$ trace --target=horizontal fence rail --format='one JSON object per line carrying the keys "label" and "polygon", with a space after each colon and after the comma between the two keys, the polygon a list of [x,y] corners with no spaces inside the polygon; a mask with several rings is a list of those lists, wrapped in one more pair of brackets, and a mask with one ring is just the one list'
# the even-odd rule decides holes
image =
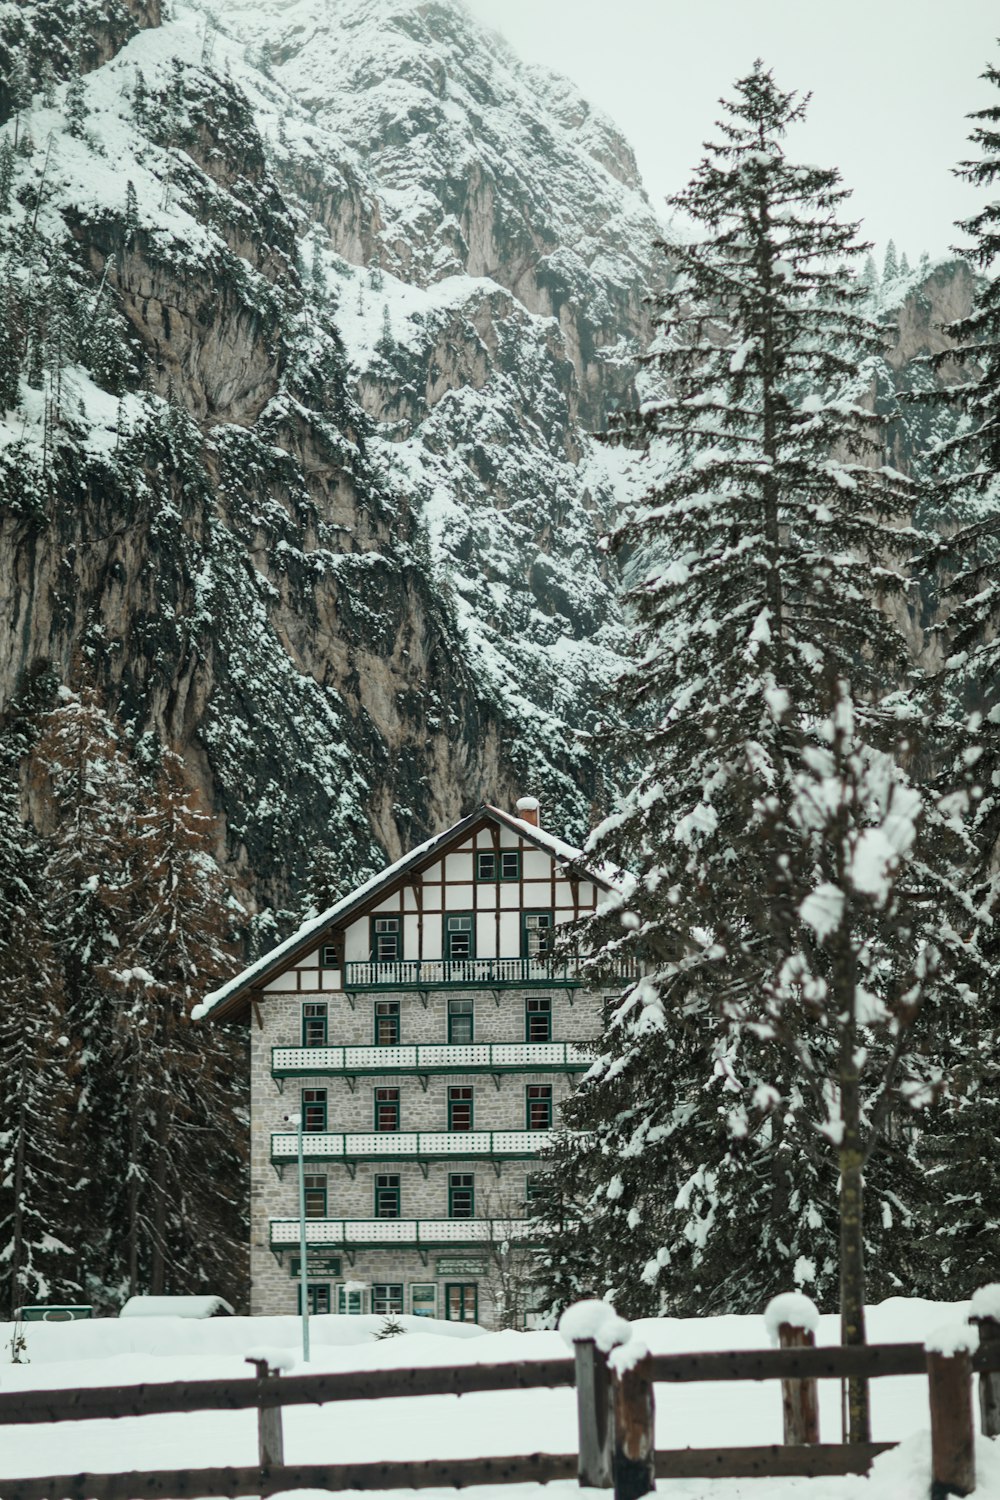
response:
{"label": "horizontal fence rail", "polygon": [[330,1046],[272,1047],[271,1073],[276,1078],[307,1075],[401,1072],[426,1073],[448,1071],[468,1072],[539,1071],[580,1071],[588,1068],[594,1059],[586,1049],[572,1042],[544,1043],[458,1044],[424,1044],[404,1046]]}
{"label": "horizontal fence rail", "polygon": [[125,1472],[107,1475],[79,1474],[53,1477],[14,1479],[3,1484],[2,1500],[123,1500],[183,1500],[187,1496],[208,1497],[268,1496],[299,1489],[378,1491],[387,1489],[462,1488],[475,1485],[534,1482],[541,1483],[576,1477],[577,1455],[536,1454],[531,1456],[425,1461],[390,1461],[366,1464],[316,1464],[270,1467],[227,1467],[196,1471]]}
{"label": "horizontal fence rail", "polygon": [[[552,1130],[471,1130],[465,1131],[381,1132],[309,1132],[303,1134],[303,1152],[306,1160],[385,1160],[399,1158],[425,1159],[459,1157],[531,1157],[541,1154],[557,1137]],[[295,1132],[278,1132],[271,1135],[271,1159],[275,1162],[291,1161],[297,1157],[298,1138]]]}
{"label": "horizontal fence rail", "polygon": [[500,1364],[298,1375],[257,1379],[190,1381],[56,1391],[0,1392],[0,1424],[33,1424],[209,1410],[235,1410],[428,1395],[460,1395],[474,1392],[550,1388],[574,1385],[575,1375],[572,1355],[553,1359]]}

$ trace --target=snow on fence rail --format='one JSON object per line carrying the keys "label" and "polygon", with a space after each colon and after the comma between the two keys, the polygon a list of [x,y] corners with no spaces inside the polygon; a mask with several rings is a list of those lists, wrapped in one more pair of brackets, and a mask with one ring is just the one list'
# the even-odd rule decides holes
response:
{"label": "snow on fence rail", "polygon": [[[246,1467],[0,1479],[1,1500],[181,1500],[188,1496],[267,1496],[295,1488],[378,1490],[534,1482],[578,1478],[581,1485],[614,1488],[615,1500],[638,1500],[653,1489],[655,1478],[819,1476],[862,1473],[893,1443],[821,1444],[815,1383],[822,1379],[928,1374],[932,1444],[931,1493],[970,1495],[975,1488],[972,1376],[978,1372],[982,1431],[989,1437],[1000,1435],[1000,1288],[988,1288],[974,1297],[968,1324],[949,1327],[924,1344],[815,1348],[809,1320],[785,1307],[773,1326],[782,1348],[652,1356],[606,1303],[581,1303],[564,1314],[562,1331],[574,1354],[554,1359],[487,1365],[357,1371],[283,1377],[264,1355],[250,1357],[256,1379],[195,1381],[59,1391],[0,1392],[0,1425],[46,1423],[217,1409],[258,1409],[258,1464]],[[576,1386],[579,1429],[578,1453],[468,1459],[289,1465],[284,1462],[281,1408],[296,1404]],[[783,1445],[655,1451],[654,1384],[771,1379],[782,1381]]]}

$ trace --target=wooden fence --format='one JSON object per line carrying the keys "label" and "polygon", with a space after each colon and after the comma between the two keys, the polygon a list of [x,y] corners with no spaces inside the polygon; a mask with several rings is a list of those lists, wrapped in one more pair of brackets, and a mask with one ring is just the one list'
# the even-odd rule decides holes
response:
{"label": "wooden fence", "polygon": [[[204,1496],[266,1496],[296,1488],[379,1490],[579,1479],[580,1484],[614,1488],[616,1500],[636,1500],[654,1487],[655,1478],[814,1476],[866,1472],[874,1457],[894,1443],[820,1443],[816,1381],[925,1374],[928,1379],[933,1457],[932,1494],[971,1494],[975,1488],[972,1376],[979,1373],[982,1429],[990,1437],[1000,1434],[1000,1323],[981,1318],[979,1348],[935,1353],[918,1344],[815,1348],[805,1331],[782,1324],[780,1349],[641,1356],[634,1361],[600,1352],[592,1338],[575,1343],[573,1356],[519,1363],[281,1376],[263,1360],[253,1359],[257,1378],[240,1381],[214,1380],[53,1391],[0,1392],[0,1425],[49,1423],[195,1411],[258,1410],[258,1464],[249,1467],[0,1479],[0,1500],[176,1500]],[[579,1439],[577,1453],[407,1462],[285,1465],[280,1410],[289,1405],[573,1386],[577,1392]],[[656,1450],[653,1387],[683,1383],[781,1380],[785,1443],[754,1447]],[[9,1444],[3,1444],[5,1468],[16,1461]]]}

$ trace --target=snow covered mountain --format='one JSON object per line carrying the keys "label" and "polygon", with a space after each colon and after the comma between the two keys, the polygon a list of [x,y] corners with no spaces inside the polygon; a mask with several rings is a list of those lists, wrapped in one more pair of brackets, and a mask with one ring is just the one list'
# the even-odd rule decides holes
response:
{"label": "snow covered mountain", "polygon": [[598,545],[627,467],[588,435],[631,390],[657,228],[623,139],[564,82],[525,68],[457,3],[369,0],[227,8],[222,23],[179,2],[165,19],[154,0],[72,0],[54,24],[46,0],[0,6],[0,47],[30,65],[5,98],[0,191],[3,321],[0,463],[6,502],[1,538],[0,707],[46,662],[63,678],[81,646],[125,719],[179,748],[226,827],[225,857],[258,902],[286,906],[317,869],[328,886],[355,878],[484,796],[503,799],[530,786],[556,825],[582,833],[597,776],[576,736],[615,665],[615,585]]}
{"label": "snow covered mountain", "polygon": [[591,437],[633,393],[637,357],[649,334],[644,296],[661,271],[656,224],[625,140],[566,80],[523,64],[455,0],[238,0],[219,11],[146,0],[0,0],[0,716],[36,681],[66,680],[83,659],[131,730],[176,747],[225,829],[219,854],[256,906],[288,910],[311,884],[325,900],[485,797],[502,803],[527,790],[542,798],[544,819],[581,838],[602,776],[579,736],[617,667],[617,581],[599,542],[613,515],[637,490],[636,465]]}

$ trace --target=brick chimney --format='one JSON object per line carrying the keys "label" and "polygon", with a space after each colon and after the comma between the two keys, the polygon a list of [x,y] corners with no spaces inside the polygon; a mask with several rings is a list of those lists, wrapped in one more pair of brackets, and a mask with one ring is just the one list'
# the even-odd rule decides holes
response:
{"label": "brick chimney", "polygon": [[539,827],[539,801],[533,797],[520,797],[516,803],[516,815],[523,821],[536,827]]}

